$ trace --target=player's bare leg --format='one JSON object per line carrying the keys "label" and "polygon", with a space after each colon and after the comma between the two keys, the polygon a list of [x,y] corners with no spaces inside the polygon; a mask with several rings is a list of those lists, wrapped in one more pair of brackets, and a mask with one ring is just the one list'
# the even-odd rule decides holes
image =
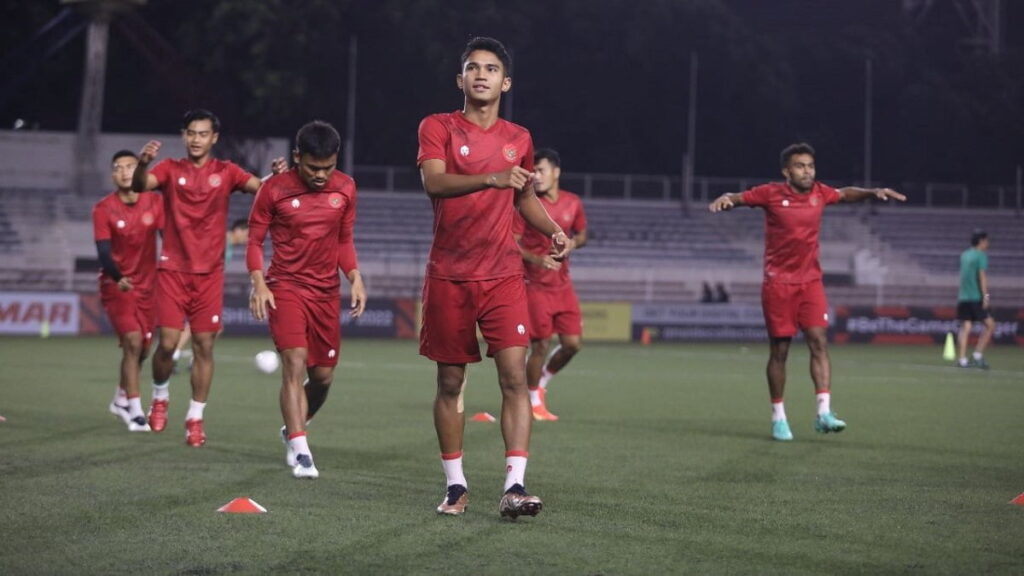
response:
{"label": "player's bare leg", "polygon": [[462,462],[462,455],[465,419],[462,397],[466,380],[466,364],[450,364],[437,362],[437,387],[433,411],[435,428],[441,452],[442,464],[446,478],[446,495],[437,509],[438,514],[451,515],[459,515],[465,512],[468,502],[468,484],[463,473]]}
{"label": "player's bare leg", "polygon": [[533,418],[539,421],[555,421],[559,418],[547,410],[546,401],[546,383],[551,377],[545,365],[549,360],[550,339],[541,339],[531,340],[531,351],[527,360],[526,371],[531,409]]}
{"label": "player's bare leg", "polygon": [[193,368],[191,372],[191,381],[192,395],[186,417],[186,444],[195,447],[205,444],[206,437],[203,427],[204,410],[207,402],[212,381],[214,369],[213,350],[217,332],[197,332],[193,331]]}
{"label": "player's bare leg", "polygon": [[547,369],[551,374],[555,374],[564,368],[582,348],[582,340],[580,335],[567,335],[559,334],[560,346],[550,358],[547,363]]}
{"label": "player's bare leg", "polygon": [[126,423],[130,431],[151,431],[141,407],[140,390],[140,376],[141,362],[145,357],[145,351],[143,347],[143,337],[141,332],[131,332],[121,337],[122,357],[120,372],[120,386],[124,389],[128,402]]}
{"label": "player's bare leg", "polygon": [[502,395],[501,426],[506,449],[506,469],[505,492],[499,504],[499,512],[502,517],[516,518],[521,515],[535,516],[543,507],[542,500],[525,492],[524,479],[529,447],[532,419],[532,414],[526,380],[526,347],[511,347],[496,352],[494,356]]}
{"label": "player's bare leg", "polygon": [[786,381],[786,364],[791,341],[790,337],[770,337],[770,352],[766,370],[772,408],[772,435],[774,439],[782,441],[792,440],[793,436],[788,424],[783,401]]}
{"label": "player's bare leg", "polygon": [[315,366],[308,369],[307,374],[307,379],[304,386],[307,403],[307,412],[305,416],[305,422],[311,420],[324,404],[328,395],[333,379],[334,367]]}
{"label": "player's bare leg", "polygon": [[990,316],[984,320],[984,326],[981,334],[976,344],[975,350],[972,357],[974,366],[984,369],[990,368],[983,356],[985,350],[989,344],[993,335],[995,328],[995,320]]}
{"label": "player's bare leg", "polygon": [[812,327],[805,330],[805,336],[810,353],[810,374],[815,387],[816,401],[816,411],[815,430],[822,433],[838,433],[845,429],[846,423],[838,418],[831,410],[830,403],[830,384],[831,370],[826,327]]}
{"label": "player's bare leg", "polygon": [[179,329],[167,327],[161,327],[159,333],[159,342],[153,355],[152,364],[153,396],[148,416],[148,424],[154,432],[160,432],[166,427],[169,398],[169,381],[173,368],[173,355],[176,349],[181,333]]}
{"label": "player's bare leg", "polygon": [[306,348],[293,348],[281,351],[282,363],[282,385],[279,398],[282,415],[285,426],[286,461],[292,468],[293,476],[297,478],[318,478],[318,471],[314,465],[306,434],[305,426],[309,409],[306,390],[303,384],[306,379],[307,368],[306,364],[308,352]]}
{"label": "player's bare leg", "polygon": [[962,320],[957,340],[958,354],[958,365],[961,367],[968,367],[967,353],[968,343],[972,327],[972,321],[968,320]]}

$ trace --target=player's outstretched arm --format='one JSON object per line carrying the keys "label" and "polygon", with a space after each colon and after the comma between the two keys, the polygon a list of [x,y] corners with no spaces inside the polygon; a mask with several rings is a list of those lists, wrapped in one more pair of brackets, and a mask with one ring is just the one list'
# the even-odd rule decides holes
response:
{"label": "player's outstretched arm", "polygon": [[141,192],[154,189],[159,185],[158,179],[153,175],[149,173],[149,164],[157,157],[161,144],[159,141],[152,140],[146,143],[140,152],[137,165],[133,174],[132,183],[132,191]]}
{"label": "player's outstretched arm", "polygon": [[512,188],[520,190],[530,181],[531,173],[523,168],[516,166],[507,171],[492,173],[467,175],[446,173],[446,165],[443,160],[435,159],[424,160],[420,167],[421,177],[424,189],[428,196],[432,198],[450,198],[462,196],[490,188]]}
{"label": "player's outstretched arm", "polygon": [[888,188],[874,188],[868,189],[856,187],[846,187],[838,190],[841,197],[840,201],[848,203],[863,201],[870,198],[876,198],[883,201],[887,201],[891,198],[902,202],[906,200],[906,196]]}
{"label": "player's outstretched arm", "polygon": [[743,205],[742,194],[736,193],[724,193],[709,204],[709,211],[713,213],[730,210],[732,207]]}
{"label": "player's outstretched arm", "polygon": [[575,242],[551,219],[534,192],[532,185],[527,185],[518,195],[518,206],[520,213],[527,224],[548,236],[552,239],[552,251],[551,256],[557,259],[565,258],[575,247]]}
{"label": "player's outstretched arm", "polygon": [[255,194],[259,189],[263,182],[275,175],[282,173],[288,169],[287,162],[284,157],[279,157],[272,160],[271,173],[261,178],[250,175],[248,179],[242,187],[243,192],[251,194]]}

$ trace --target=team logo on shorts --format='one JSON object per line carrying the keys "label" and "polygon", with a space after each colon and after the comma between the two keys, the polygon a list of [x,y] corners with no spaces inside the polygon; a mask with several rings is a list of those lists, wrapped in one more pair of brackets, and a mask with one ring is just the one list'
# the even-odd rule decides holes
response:
{"label": "team logo on shorts", "polygon": [[464,157],[466,157],[470,154],[470,150],[468,146],[466,145],[462,145],[459,150],[460,155]]}
{"label": "team logo on shorts", "polygon": [[219,323],[220,319],[220,316],[218,315],[213,315],[212,318],[212,323],[216,324]]}
{"label": "team logo on shorts", "polygon": [[502,152],[507,161],[512,162],[516,161],[518,157],[518,152],[516,148],[513,144],[506,144],[503,148]]}
{"label": "team logo on shorts", "polygon": [[783,200],[782,202],[782,206],[784,207],[788,207],[790,203],[789,200]]}
{"label": "team logo on shorts", "polygon": [[522,324],[518,324],[516,329],[518,334],[523,335],[525,334],[526,330],[525,331],[525,326]]}
{"label": "team logo on shorts", "polygon": [[178,185],[183,186],[186,184],[186,179],[183,177],[179,177],[178,182],[177,180]]}
{"label": "team logo on shorts", "polygon": [[328,353],[328,357],[332,359],[337,355],[335,354],[337,354],[335,349],[331,349]]}
{"label": "team logo on shorts", "polygon": [[125,228],[126,224],[127,223],[123,220],[118,220],[116,223],[116,228],[121,229]]}
{"label": "team logo on shorts", "polygon": [[828,313],[824,313],[823,315],[823,319],[826,321],[830,320],[829,319],[829,317]]}
{"label": "team logo on shorts", "polygon": [[291,203],[291,206],[294,208],[298,208],[300,205],[300,201],[297,199],[293,199]]}
{"label": "team logo on shorts", "polygon": [[155,219],[152,213],[147,211],[142,215],[141,220],[144,225],[149,226],[153,224]]}
{"label": "team logo on shorts", "polygon": [[341,195],[337,193],[333,193],[329,195],[328,201],[331,207],[335,208],[339,208],[342,202]]}
{"label": "team logo on shorts", "polygon": [[215,187],[219,186],[223,182],[219,173],[213,173],[208,178],[208,183],[211,187]]}

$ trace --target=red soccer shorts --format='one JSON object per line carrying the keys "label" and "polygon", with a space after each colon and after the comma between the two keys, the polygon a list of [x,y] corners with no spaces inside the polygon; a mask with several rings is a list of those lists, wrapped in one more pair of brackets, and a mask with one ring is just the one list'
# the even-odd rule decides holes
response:
{"label": "red soccer shorts", "polygon": [[530,324],[530,340],[546,340],[554,334],[578,336],[582,334],[582,317],[577,296],[571,283],[561,288],[544,288],[528,284],[526,288],[528,297]]}
{"label": "red soccer shorts", "polygon": [[796,336],[798,330],[805,330],[811,327],[825,327],[829,326],[828,305],[821,279],[800,284],[775,283],[766,281],[762,288],[762,302],[764,316],[768,332],[771,337],[784,338]]}
{"label": "red soccer shorts", "polygon": [[104,282],[101,286],[101,301],[113,328],[120,338],[127,334],[134,332],[141,332],[143,339],[143,350],[148,349],[152,336],[155,324],[155,303],[152,293],[144,293],[137,289],[126,292],[120,291],[115,283]]}
{"label": "red soccer shorts", "polygon": [[276,308],[268,308],[268,318],[271,334],[278,351],[297,348],[307,348],[307,366],[333,367],[337,365],[340,352],[341,335],[340,328],[340,295],[325,299],[310,298],[285,289],[274,287],[270,289],[274,295]]}
{"label": "red soccer shorts", "polygon": [[219,332],[222,328],[223,287],[224,283],[223,270],[203,274],[199,274],[163,269],[159,269],[157,275],[157,318],[158,326],[182,330],[187,319],[194,333],[211,332]]}
{"label": "red soccer shorts", "polygon": [[481,360],[476,328],[478,324],[488,347],[486,354],[490,357],[501,350],[512,347],[527,347],[529,343],[527,328],[529,318],[524,283],[520,275],[491,280],[459,282],[427,277],[424,282],[422,321],[420,336],[420,354],[437,362],[456,364],[476,362]]}

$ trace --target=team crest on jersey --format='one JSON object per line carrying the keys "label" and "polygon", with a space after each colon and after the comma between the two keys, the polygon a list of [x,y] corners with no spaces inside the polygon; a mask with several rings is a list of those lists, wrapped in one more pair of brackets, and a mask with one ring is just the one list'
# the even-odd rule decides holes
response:
{"label": "team crest on jersey", "polygon": [[503,148],[503,154],[507,161],[511,162],[515,162],[518,157],[518,151],[513,144],[506,144]]}
{"label": "team crest on jersey", "polygon": [[116,228],[121,229],[125,228],[126,224],[127,223],[123,220],[118,220],[116,223]]}
{"label": "team crest on jersey", "polygon": [[183,186],[186,184],[186,179],[183,177],[179,177],[178,182],[177,180],[178,185]]}
{"label": "team crest on jersey", "polygon": [[459,150],[460,155],[464,157],[466,157],[470,154],[470,150],[468,146],[466,145],[462,145]]}
{"label": "team crest on jersey", "polygon": [[342,202],[341,195],[337,193],[333,193],[329,195],[328,200],[329,203],[332,208],[339,208]]}
{"label": "team crest on jersey", "polygon": [[220,186],[222,182],[221,175],[218,173],[213,173],[208,178],[208,184],[212,187],[216,187]]}
{"label": "team crest on jersey", "polygon": [[149,226],[153,224],[155,219],[152,213],[147,211],[142,215],[141,220],[145,226]]}
{"label": "team crest on jersey", "polygon": [[784,207],[788,207],[790,203],[789,200],[783,200],[782,202],[782,206]]}
{"label": "team crest on jersey", "polygon": [[816,196],[812,196],[809,200],[810,204],[813,206],[817,206],[819,202],[818,197]]}

